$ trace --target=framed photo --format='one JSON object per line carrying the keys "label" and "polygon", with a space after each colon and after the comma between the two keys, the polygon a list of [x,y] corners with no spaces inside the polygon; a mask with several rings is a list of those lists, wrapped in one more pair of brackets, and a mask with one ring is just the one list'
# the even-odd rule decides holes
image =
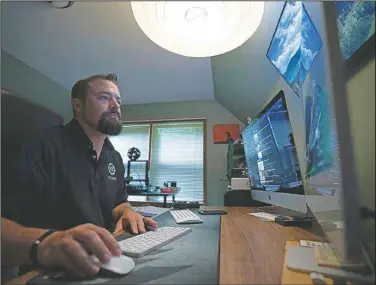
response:
{"label": "framed photo", "polygon": [[285,4],[269,47],[266,56],[297,95],[299,97],[299,91],[304,82],[308,72],[309,72],[316,57],[322,46],[322,40],[311,19],[302,1],[288,1]]}
{"label": "framed photo", "polygon": [[222,125],[214,125],[213,128],[213,143],[216,144],[227,144],[228,142],[228,138],[231,137],[231,139],[235,141],[236,140],[240,137],[239,126],[238,124],[224,124]]}
{"label": "framed photo", "polygon": [[341,52],[345,61],[344,68],[345,68],[344,73],[347,79],[353,75],[367,64],[371,59],[375,57],[375,1],[337,1],[335,2],[337,13],[337,23]]}

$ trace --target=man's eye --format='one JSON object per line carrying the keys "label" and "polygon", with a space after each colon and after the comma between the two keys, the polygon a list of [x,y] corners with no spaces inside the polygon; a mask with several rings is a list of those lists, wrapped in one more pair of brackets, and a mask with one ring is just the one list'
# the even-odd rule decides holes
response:
{"label": "man's eye", "polygon": [[102,100],[109,100],[109,96],[103,95],[101,95],[100,98]]}

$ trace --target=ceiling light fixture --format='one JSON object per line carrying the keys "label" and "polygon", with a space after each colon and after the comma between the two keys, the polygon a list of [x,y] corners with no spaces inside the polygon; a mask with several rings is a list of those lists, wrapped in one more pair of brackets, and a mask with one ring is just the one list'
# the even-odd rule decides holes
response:
{"label": "ceiling light fixture", "polygon": [[261,1],[153,1],[132,1],[131,4],[134,17],[143,32],[156,44],[165,49],[174,53],[190,57],[207,57],[222,54],[230,51],[240,46],[250,38],[255,32],[260,24],[263,16],[265,3]]}
{"label": "ceiling light fixture", "polygon": [[53,7],[57,8],[62,9],[70,7],[74,4],[74,1],[48,1]]}

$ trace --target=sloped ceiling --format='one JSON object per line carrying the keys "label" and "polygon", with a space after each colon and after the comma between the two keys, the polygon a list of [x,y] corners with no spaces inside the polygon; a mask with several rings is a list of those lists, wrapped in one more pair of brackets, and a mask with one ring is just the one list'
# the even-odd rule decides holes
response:
{"label": "sloped ceiling", "polygon": [[214,99],[213,87],[210,58],[188,58],[171,53],[161,48],[149,40],[143,33],[134,19],[130,2],[92,2],[76,1],[72,7],[65,9],[55,9],[47,2],[9,1],[2,3],[2,48],[20,60],[44,74],[69,90],[76,80],[94,73],[115,72],[119,77],[123,103],[130,104],[199,100],[206,99]]}

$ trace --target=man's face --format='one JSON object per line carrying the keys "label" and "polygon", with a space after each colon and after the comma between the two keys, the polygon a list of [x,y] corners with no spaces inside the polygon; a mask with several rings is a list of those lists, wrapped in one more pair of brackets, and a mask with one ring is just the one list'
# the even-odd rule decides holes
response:
{"label": "man's face", "polygon": [[120,106],[121,102],[120,92],[117,86],[112,81],[100,79],[98,79],[89,83],[88,93],[85,100],[82,105],[82,112],[83,120],[94,129],[106,135],[118,135],[121,131],[122,127]]}

